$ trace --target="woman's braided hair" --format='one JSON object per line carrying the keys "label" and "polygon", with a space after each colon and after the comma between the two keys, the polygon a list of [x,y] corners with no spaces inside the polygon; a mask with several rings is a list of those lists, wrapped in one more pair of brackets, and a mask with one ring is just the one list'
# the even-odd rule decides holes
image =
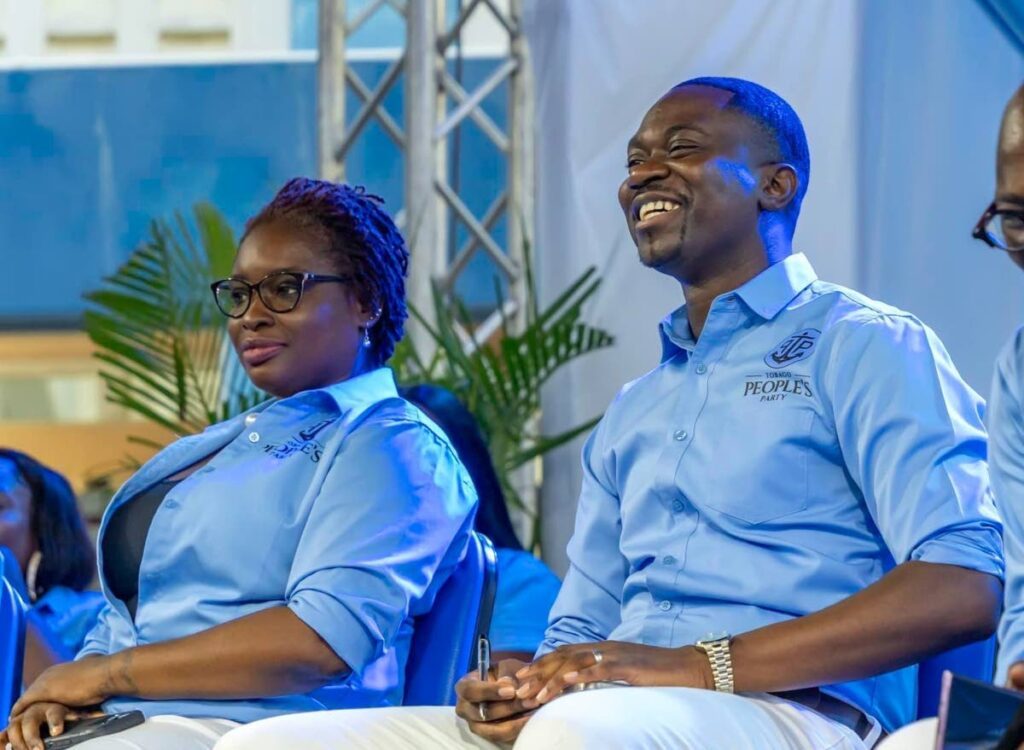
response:
{"label": "woman's braided hair", "polygon": [[267,205],[247,223],[242,240],[261,224],[282,223],[306,234],[315,241],[324,245],[324,252],[336,262],[339,272],[354,277],[353,287],[361,303],[374,310],[380,310],[380,316],[370,331],[373,361],[380,366],[390,358],[403,335],[404,323],[408,315],[405,299],[405,283],[409,262],[409,255],[404,239],[390,216],[383,208],[383,200],[362,187],[306,178],[294,178],[287,182]]}

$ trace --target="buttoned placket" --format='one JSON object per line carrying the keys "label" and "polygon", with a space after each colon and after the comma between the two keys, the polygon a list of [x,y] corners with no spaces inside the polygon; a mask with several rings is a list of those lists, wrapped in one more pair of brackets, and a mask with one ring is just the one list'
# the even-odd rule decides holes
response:
{"label": "buttoned placket", "polygon": [[648,572],[648,585],[654,609],[645,628],[645,639],[653,641],[664,636],[662,629],[669,628],[681,616],[685,605],[673,598],[679,576],[686,570],[688,544],[700,521],[699,513],[681,492],[675,478],[694,439],[699,439],[699,419],[706,403],[714,367],[727,351],[731,336],[742,319],[741,307],[732,295],[715,301],[699,338],[691,349],[685,349],[686,357],[678,357],[668,365],[678,369],[681,382],[672,412],[670,432],[657,465],[658,485],[671,495],[668,506],[673,526],[671,545],[660,550],[657,559],[660,563]]}
{"label": "buttoned placket", "polygon": [[[208,463],[183,479],[178,485],[172,488],[154,514],[147,536],[146,545],[140,565],[139,590],[139,601],[154,601],[160,598],[160,588],[164,574],[152,564],[152,549],[158,549],[162,546],[161,537],[174,534],[173,517],[181,508],[181,497],[188,492],[187,482],[214,470]],[[260,438],[256,432],[243,429],[238,436],[231,440],[218,451],[219,456],[239,449],[246,450],[259,449]],[[246,429],[252,427],[258,418],[258,413],[247,414],[242,423]],[[135,639],[138,640],[138,623],[130,617],[122,601],[117,603],[132,623]],[[252,435],[257,435],[255,441]]]}

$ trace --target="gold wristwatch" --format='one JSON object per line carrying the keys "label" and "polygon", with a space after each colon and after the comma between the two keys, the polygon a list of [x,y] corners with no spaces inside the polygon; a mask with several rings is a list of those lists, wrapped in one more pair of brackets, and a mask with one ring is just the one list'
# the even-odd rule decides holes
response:
{"label": "gold wristwatch", "polygon": [[726,633],[719,633],[706,636],[695,644],[696,648],[703,652],[709,660],[713,677],[715,690],[719,692],[734,693],[734,687],[733,672],[730,649],[731,636]]}

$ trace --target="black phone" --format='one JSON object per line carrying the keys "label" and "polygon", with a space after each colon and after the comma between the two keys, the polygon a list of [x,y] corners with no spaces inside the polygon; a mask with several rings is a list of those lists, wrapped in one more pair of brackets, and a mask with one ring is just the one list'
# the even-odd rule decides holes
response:
{"label": "black phone", "polygon": [[938,735],[936,741],[936,750],[1016,750],[1024,740],[1024,694],[1016,691],[953,674],[947,671],[943,676],[943,687],[940,704]]}
{"label": "black phone", "polygon": [[128,712],[106,715],[66,722],[64,732],[57,736],[44,738],[44,747],[48,750],[64,750],[91,739],[117,733],[141,724],[146,720],[142,711],[134,710]]}

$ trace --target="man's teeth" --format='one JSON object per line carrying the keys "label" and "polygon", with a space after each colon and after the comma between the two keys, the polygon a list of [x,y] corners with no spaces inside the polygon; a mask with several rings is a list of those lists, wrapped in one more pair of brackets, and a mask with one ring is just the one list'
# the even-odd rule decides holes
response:
{"label": "man's teeth", "polygon": [[640,207],[639,216],[640,221],[644,221],[655,213],[667,212],[677,210],[681,205],[673,201],[665,201],[659,200],[645,203]]}

